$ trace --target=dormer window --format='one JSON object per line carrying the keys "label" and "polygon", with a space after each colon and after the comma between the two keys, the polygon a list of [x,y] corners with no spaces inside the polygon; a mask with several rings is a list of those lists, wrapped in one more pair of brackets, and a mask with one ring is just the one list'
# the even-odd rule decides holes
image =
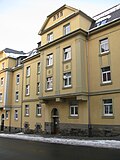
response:
{"label": "dormer window", "polygon": [[111,15],[107,15],[107,16],[99,18],[96,22],[97,26],[105,25],[108,21],[110,17],[111,19]]}

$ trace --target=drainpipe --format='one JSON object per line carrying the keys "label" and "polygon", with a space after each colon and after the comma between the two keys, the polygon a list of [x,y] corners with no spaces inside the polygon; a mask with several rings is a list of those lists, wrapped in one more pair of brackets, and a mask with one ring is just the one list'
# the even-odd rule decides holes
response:
{"label": "drainpipe", "polygon": [[92,136],[92,131],[91,122],[90,109],[90,73],[89,68],[90,70],[89,59],[89,51],[88,46],[89,48],[88,42],[89,36],[89,32],[88,30],[88,35],[87,39],[86,50],[87,54],[86,52],[87,62],[87,76],[88,90],[88,135],[89,137]]}
{"label": "drainpipe", "polygon": [[22,131],[22,117],[23,105],[23,88],[24,76],[24,65],[23,63],[22,70],[22,85],[21,98],[21,125],[20,123],[21,133]]}
{"label": "drainpipe", "polygon": [[[7,69],[6,74],[6,79],[5,86],[4,99],[4,110],[6,111],[8,106],[9,107],[10,107],[10,111],[9,109],[10,113],[9,124],[9,132],[11,132],[11,107],[9,106],[8,105],[8,97],[9,99],[8,94],[8,89],[10,85],[9,80],[10,82],[10,73]],[[5,117],[5,112],[4,114],[4,119]]]}

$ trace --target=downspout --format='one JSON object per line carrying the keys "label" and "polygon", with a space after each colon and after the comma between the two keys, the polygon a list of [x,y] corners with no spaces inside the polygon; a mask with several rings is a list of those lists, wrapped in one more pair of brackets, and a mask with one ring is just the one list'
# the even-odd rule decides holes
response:
{"label": "downspout", "polygon": [[22,115],[23,109],[23,88],[24,76],[24,65],[23,63],[22,70],[22,85],[21,98],[21,125],[20,123],[21,133],[22,131],[22,117],[23,113]]}
{"label": "downspout", "polygon": [[[4,92],[4,109],[6,111],[7,110],[7,107],[10,107],[10,110],[9,111],[10,111],[10,114],[9,115],[10,115],[10,119],[9,119],[9,132],[11,132],[11,107],[10,106],[8,106],[8,99],[9,97],[8,97],[8,88],[9,88],[9,85],[10,85],[9,82],[11,80],[9,79],[10,78],[8,69],[6,72],[5,92]],[[4,117],[5,117],[5,113],[4,113]],[[9,109],[9,108],[8,108]]]}
{"label": "downspout", "polygon": [[88,91],[88,135],[89,137],[92,136],[92,130],[91,121],[90,108],[90,72],[89,68],[90,70],[89,59],[89,46],[88,42],[89,38],[89,30],[88,33],[86,46],[86,50],[87,54],[86,53],[87,59],[87,77]]}

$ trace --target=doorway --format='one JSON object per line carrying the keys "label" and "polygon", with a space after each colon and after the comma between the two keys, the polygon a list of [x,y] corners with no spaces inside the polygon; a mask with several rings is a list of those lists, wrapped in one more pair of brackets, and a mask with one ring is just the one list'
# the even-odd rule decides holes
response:
{"label": "doorway", "polygon": [[4,131],[4,114],[2,114],[1,119],[1,131]]}
{"label": "doorway", "polygon": [[52,119],[51,132],[53,134],[58,134],[59,132],[59,117],[58,110],[55,108],[54,107],[51,113]]}

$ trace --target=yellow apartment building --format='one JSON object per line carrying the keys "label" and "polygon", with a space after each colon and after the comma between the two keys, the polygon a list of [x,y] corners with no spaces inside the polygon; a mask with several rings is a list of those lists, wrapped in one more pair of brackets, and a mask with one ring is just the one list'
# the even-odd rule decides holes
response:
{"label": "yellow apartment building", "polygon": [[119,45],[120,39],[120,5],[117,5],[99,14],[92,18],[81,11],[70,6],[64,5],[49,15],[47,17],[38,34],[41,36],[41,42],[38,43],[38,48],[26,54],[20,51],[17,57],[15,53],[11,56],[7,54],[8,50],[0,52],[0,84],[0,109],[1,131],[7,131],[16,132],[23,131],[26,133],[38,133],[55,134],[81,136],[112,136],[120,134],[120,111],[119,109],[120,99],[119,66],[119,56],[120,49]]}

